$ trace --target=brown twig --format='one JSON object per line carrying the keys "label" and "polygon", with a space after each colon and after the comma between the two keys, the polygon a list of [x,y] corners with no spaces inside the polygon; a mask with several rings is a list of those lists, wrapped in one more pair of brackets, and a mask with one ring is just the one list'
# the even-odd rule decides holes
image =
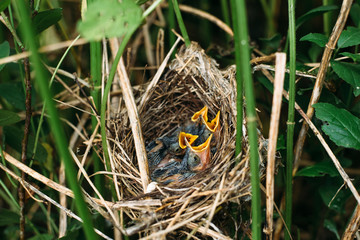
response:
{"label": "brown twig", "polygon": [[[21,163],[26,164],[27,156],[27,150],[29,134],[29,129],[32,112],[31,107],[31,86],[30,67],[29,58],[25,58],[24,60],[25,80],[25,87],[26,89],[25,93],[26,97],[25,102],[26,113],[24,127],[24,134],[22,142]],[[19,238],[22,240],[26,239],[25,238],[25,189],[20,185],[19,184],[18,191],[19,198],[20,214],[20,229]],[[21,171],[21,175],[22,181],[25,181],[25,173]]]}
{"label": "brown twig", "polygon": [[[320,65],[315,84],[306,114],[310,120],[314,113],[314,108],[311,106],[316,103],[317,103],[320,97],[324,81],[327,71],[333,50],[335,49],[337,42],[344,27],[353,1],[351,0],[344,0],[341,7],[339,15],[328,42],[325,47],[325,48]],[[296,173],[299,163],[306,137],[309,126],[306,122],[304,122],[298,136],[297,142],[295,147],[294,168],[293,173]]]}
{"label": "brown twig", "polygon": [[343,237],[342,235],[342,240],[350,240],[354,239],[356,232],[360,231],[359,230],[360,224],[360,205],[357,205],[357,206],[349,223],[347,227],[344,232]]}
{"label": "brown twig", "polygon": [[275,161],[276,148],[277,142],[279,122],[281,108],[283,87],[284,81],[285,72],[286,64],[286,53],[276,53],[276,63],[275,67],[276,69],[275,74],[273,99],[271,117],[269,135],[269,141],[267,159],[266,189],[266,212],[267,226],[264,231],[268,236],[270,240],[272,239],[273,225],[273,219],[274,197],[274,183]]}

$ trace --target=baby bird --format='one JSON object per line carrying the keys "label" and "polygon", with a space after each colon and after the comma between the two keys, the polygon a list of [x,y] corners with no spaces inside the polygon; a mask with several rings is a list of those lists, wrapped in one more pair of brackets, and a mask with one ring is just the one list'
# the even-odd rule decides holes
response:
{"label": "baby bird", "polygon": [[[210,145],[213,135],[211,134],[204,143],[203,143],[198,146],[191,146],[190,141],[189,143],[188,138],[184,137],[181,141],[179,139],[180,147],[184,146],[183,143],[184,142],[187,148],[186,152],[182,161],[182,165],[186,168],[191,171],[201,171],[206,169],[210,162]],[[180,135],[181,137],[181,132]]]}

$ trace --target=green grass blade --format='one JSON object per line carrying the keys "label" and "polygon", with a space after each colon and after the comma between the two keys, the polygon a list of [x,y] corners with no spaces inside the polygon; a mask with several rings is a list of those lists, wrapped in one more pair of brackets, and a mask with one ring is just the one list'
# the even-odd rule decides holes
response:
{"label": "green grass blade", "polygon": [[50,117],[49,120],[52,131],[54,135],[56,145],[61,157],[65,164],[68,183],[73,191],[75,196],[75,203],[78,210],[79,214],[83,221],[83,227],[87,239],[97,239],[91,220],[91,217],[83,198],[81,189],[76,178],[76,172],[73,161],[67,148],[68,144],[66,137],[62,128],[62,125],[51,94],[43,66],[41,62],[40,56],[38,53],[36,44],[34,31],[31,26],[29,12],[25,4],[18,4],[19,17],[20,18],[23,26],[21,30],[26,38],[29,48],[32,53],[31,58],[33,66],[36,72],[36,83],[38,84],[42,97],[47,105],[47,111]]}
{"label": "green grass blade", "polygon": [[190,41],[185,25],[182,17],[181,14],[179,7],[178,2],[177,0],[171,0],[173,1],[173,5],[176,17],[183,37],[185,42],[185,45],[188,47],[190,45]]}
{"label": "green grass blade", "polygon": [[[286,172],[286,186],[285,201],[286,199],[285,221],[288,229],[291,229],[292,219],[292,182],[293,160],[293,146],[294,128],[295,124],[294,120],[295,110],[295,89],[296,57],[296,53],[295,14],[295,0],[288,0],[289,29],[288,36],[289,36],[290,64],[290,72],[289,95],[288,115],[287,130],[287,149]],[[290,239],[290,236],[286,230],[285,232],[285,238],[286,240]]]}
{"label": "green grass blade", "polygon": [[237,45],[240,47],[240,66],[237,72],[241,77],[244,83],[244,87],[246,99],[246,104],[247,126],[250,145],[250,166],[251,176],[252,198],[252,239],[261,239],[261,210],[259,166],[259,164],[256,118],[254,88],[252,80],[252,75],[249,60],[250,62],[250,51],[248,41],[249,37],[248,33],[246,8],[244,0],[232,0],[233,16],[237,16],[238,19],[234,25],[234,29],[238,27],[237,33],[239,36]]}

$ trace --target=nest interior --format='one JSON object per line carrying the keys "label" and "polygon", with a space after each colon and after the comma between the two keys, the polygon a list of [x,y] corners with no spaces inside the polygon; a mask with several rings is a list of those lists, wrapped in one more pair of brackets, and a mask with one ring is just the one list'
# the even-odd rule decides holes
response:
{"label": "nest interior", "polygon": [[169,69],[148,93],[148,97],[145,103],[139,110],[139,116],[145,142],[147,143],[157,138],[168,134],[181,125],[186,124],[194,113],[206,105],[209,109],[209,119],[213,118],[220,109],[220,136],[216,143],[216,152],[211,157],[211,162],[208,168],[194,177],[175,186],[165,186],[159,185],[151,192],[144,195],[140,179],[131,131],[125,109],[122,113],[122,125],[118,126],[116,141],[113,148],[113,157],[117,163],[116,172],[124,176],[118,178],[123,185],[123,199],[161,199],[161,206],[148,206],[138,209],[130,208],[124,211],[135,221],[147,221],[146,228],[141,230],[159,234],[159,230],[169,229],[169,224],[187,228],[192,224],[197,224],[201,233],[200,219],[206,217],[212,218],[216,207],[221,204],[230,201],[248,200],[250,195],[249,161],[246,133],[244,137],[244,146],[242,155],[238,159],[239,164],[235,165],[236,88],[235,77],[235,68],[232,66],[222,71],[218,69],[218,65],[214,60],[207,56],[198,44],[193,42],[189,48],[182,46],[179,50],[177,56],[170,64]]}

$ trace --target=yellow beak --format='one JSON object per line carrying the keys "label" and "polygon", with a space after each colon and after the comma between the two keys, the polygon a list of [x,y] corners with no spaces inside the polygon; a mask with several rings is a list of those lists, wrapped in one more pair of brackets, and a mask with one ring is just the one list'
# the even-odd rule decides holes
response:
{"label": "yellow beak", "polygon": [[207,105],[206,107],[205,105],[201,110],[195,113],[194,114],[191,119],[193,122],[197,122],[200,117],[202,116],[202,118],[206,123],[208,119],[207,117],[208,109]]}
{"label": "yellow beak", "polygon": [[188,146],[192,146],[191,145],[198,137],[198,135],[193,135],[189,133],[181,132],[180,131],[179,138],[179,146],[183,149],[184,149]]}

